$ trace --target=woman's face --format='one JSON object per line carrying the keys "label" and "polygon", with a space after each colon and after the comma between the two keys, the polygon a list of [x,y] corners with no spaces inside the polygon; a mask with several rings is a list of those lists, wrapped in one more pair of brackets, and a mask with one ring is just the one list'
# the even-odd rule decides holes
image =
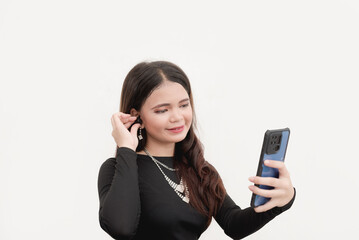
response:
{"label": "woman's face", "polygon": [[192,109],[189,97],[186,90],[178,83],[170,81],[164,81],[146,100],[143,105],[140,112],[140,116],[143,122],[142,126],[146,129],[147,137],[147,145],[152,147],[161,146],[164,144],[173,144],[181,141],[185,138],[192,123]]}

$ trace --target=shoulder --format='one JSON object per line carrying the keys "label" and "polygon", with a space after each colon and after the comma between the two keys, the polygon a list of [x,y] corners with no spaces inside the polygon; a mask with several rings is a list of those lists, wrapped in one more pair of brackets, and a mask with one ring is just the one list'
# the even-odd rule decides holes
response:
{"label": "shoulder", "polygon": [[99,180],[102,179],[112,178],[114,174],[115,171],[116,159],[112,157],[113,158],[109,158],[102,163],[100,168],[99,171]]}
{"label": "shoulder", "polygon": [[122,147],[117,149],[116,156],[112,157],[111,157],[106,160],[101,164],[100,171],[114,169],[116,164],[119,159],[123,159],[125,161],[132,161],[137,159],[138,157],[137,153],[131,149],[124,147]]}
{"label": "shoulder", "polygon": [[116,163],[116,158],[112,157],[110,158],[109,158],[102,163],[100,169],[105,169],[114,167]]}

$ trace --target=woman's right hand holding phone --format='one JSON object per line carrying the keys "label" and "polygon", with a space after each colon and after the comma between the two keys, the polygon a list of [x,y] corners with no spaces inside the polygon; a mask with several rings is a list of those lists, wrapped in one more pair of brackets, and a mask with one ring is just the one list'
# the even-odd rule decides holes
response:
{"label": "woman's right hand holding phone", "polygon": [[136,116],[132,116],[129,114],[124,113],[120,112],[116,112],[118,113],[113,114],[111,118],[112,127],[113,127],[112,135],[118,147],[126,147],[136,151],[136,150],[138,144],[137,131],[140,126],[141,126],[140,123],[136,123],[131,127],[130,132],[128,129],[135,121],[137,118]]}

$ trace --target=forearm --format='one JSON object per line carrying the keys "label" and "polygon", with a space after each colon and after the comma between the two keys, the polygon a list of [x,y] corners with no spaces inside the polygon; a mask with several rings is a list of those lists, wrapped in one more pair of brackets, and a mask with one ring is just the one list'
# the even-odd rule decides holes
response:
{"label": "forearm", "polygon": [[223,204],[216,217],[216,220],[223,229],[225,233],[229,236],[234,239],[240,239],[245,237],[257,231],[274,218],[281,213],[285,211],[290,208],[294,201],[295,197],[295,194],[292,199],[289,203],[282,207],[276,207],[265,212],[256,213],[252,207],[250,207],[243,209],[236,205],[228,195]]}
{"label": "forearm", "polygon": [[115,166],[108,164],[101,166],[99,177],[99,191],[100,203],[99,218],[101,227],[114,238],[119,239],[126,239],[135,234],[140,216],[140,202],[137,167],[136,159],[137,155],[133,150],[126,148],[122,148],[117,151]]}

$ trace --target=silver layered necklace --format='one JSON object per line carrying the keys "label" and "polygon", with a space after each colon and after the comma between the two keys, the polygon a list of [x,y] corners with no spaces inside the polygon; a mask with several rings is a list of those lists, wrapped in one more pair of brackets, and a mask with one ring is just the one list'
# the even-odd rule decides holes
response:
{"label": "silver layered necklace", "polygon": [[167,166],[156,159],[150,154],[146,148],[144,148],[144,150],[146,153],[153,161],[159,169],[162,174],[168,183],[175,192],[184,202],[189,203],[189,194],[188,187],[183,183],[182,176],[179,184],[176,183],[169,178],[163,171],[159,165],[160,165],[171,171],[176,171],[179,169],[174,169]]}

